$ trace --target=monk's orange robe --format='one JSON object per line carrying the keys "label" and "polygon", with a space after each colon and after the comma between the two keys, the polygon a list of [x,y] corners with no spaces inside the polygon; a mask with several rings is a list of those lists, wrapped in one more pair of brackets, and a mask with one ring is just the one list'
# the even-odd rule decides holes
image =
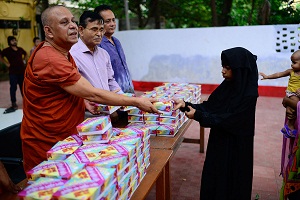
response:
{"label": "monk's orange robe", "polygon": [[65,91],[63,87],[75,84],[81,77],[73,59],[69,53],[68,59],[61,53],[51,46],[44,46],[42,42],[30,58],[26,69],[23,87],[24,94],[23,101],[23,118],[21,128],[21,134],[23,154],[23,161],[25,173],[43,161],[47,160],[46,153],[55,143],[73,134],[77,134],[76,126],[83,121],[85,106],[82,98],[73,95]]}

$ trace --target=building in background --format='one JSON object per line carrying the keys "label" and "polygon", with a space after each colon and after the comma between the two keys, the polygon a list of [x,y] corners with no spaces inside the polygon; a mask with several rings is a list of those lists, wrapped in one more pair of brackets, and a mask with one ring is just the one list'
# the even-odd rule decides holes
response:
{"label": "building in background", "polygon": [[33,0],[18,0],[8,1],[0,0],[0,49],[4,49],[4,48],[8,47],[7,41],[7,37],[12,35],[16,37],[18,41],[18,46],[22,47],[28,54],[32,46],[32,41],[35,36],[40,36],[38,24],[36,22],[36,7]]}

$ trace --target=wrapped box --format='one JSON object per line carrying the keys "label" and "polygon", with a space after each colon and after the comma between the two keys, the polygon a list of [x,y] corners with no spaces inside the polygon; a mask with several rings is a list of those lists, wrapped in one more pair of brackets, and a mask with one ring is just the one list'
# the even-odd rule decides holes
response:
{"label": "wrapped box", "polygon": [[79,179],[96,181],[96,182],[100,181],[100,183],[104,183],[103,184],[101,188],[101,192],[104,192],[105,188],[112,184],[110,183],[115,183],[116,181],[115,176],[117,173],[116,174],[116,169],[112,168],[107,168],[96,166],[87,166],[82,170],[80,171],[71,178],[74,179]]}
{"label": "wrapped box", "polygon": [[120,106],[112,106],[101,104],[96,104],[94,105],[96,110],[99,112],[107,114],[111,114],[115,112],[116,111],[122,107]]}
{"label": "wrapped box", "polygon": [[97,143],[108,143],[113,134],[113,130],[114,129],[110,128],[102,134],[85,135],[82,135],[82,140],[84,144]]}
{"label": "wrapped box", "polygon": [[106,131],[112,127],[111,124],[111,120],[109,116],[100,116],[98,117],[88,118],[78,125],[77,126],[77,130],[80,136],[81,135],[85,135],[102,134],[106,132]]}
{"label": "wrapped box", "polygon": [[96,152],[82,151],[75,151],[72,155],[68,157],[65,161],[71,163],[89,163],[93,161],[95,159],[100,155],[100,152]]}
{"label": "wrapped box", "polygon": [[110,145],[106,144],[94,143],[92,144],[85,144],[78,148],[77,151],[91,152],[95,152],[99,153],[101,150],[105,149]]}
{"label": "wrapped box", "polygon": [[111,144],[108,148],[101,150],[101,154],[120,154],[125,155],[127,156],[127,160],[128,162],[133,159],[136,158],[136,147],[133,145],[115,144]]}
{"label": "wrapped box", "polygon": [[177,131],[177,130],[176,126],[172,125],[161,125],[154,131],[153,132],[154,134],[159,135],[167,135],[174,136]]}
{"label": "wrapped box", "polygon": [[65,200],[74,199],[72,200],[79,199],[98,199],[100,195],[101,190],[100,192],[101,185],[99,182],[89,181],[78,181],[78,179],[72,179],[67,182],[63,188],[61,188],[53,194],[53,199],[56,200]]}
{"label": "wrapped box", "polygon": [[80,144],[74,142],[72,143],[63,142],[59,141],[46,153],[47,155],[47,159],[50,160],[64,160],[71,155],[74,151],[78,149],[81,145],[78,145]]}
{"label": "wrapped box", "polygon": [[104,167],[115,168],[117,171],[118,174],[122,169],[125,169],[128,163],[127,158],[127,156],[120,154],[102,154],[98,156],[98,157],[88,164],[90,166],[97,166]]}
{"label": "wrapped box", "polygon": [[141,137],[137,136],[124,135],[121,135],[117,136],[113,136],[110,141],[111,144],[122,144],[133,145],[137,148],[142,144],[142,140]]}
{"label": "wrapped box", "polygon": [[73,163],[69,163],[62,161],[43,161],[43,162],[27,172],[26,171],[27,178],[29,182],[35,181],[37,178],[41,177],[45,177],[63,179],[67,180],[71,178],[71,176],[81,170],[85,165],[86,164]]}
{"label": "wrapped box", "polygon": [[41,177],[43,178],[39,178],[34,182],[30,185],[28,186],[18,193],[18,195],[19,199],[24,200],[35,200],[37,199],[50,200],[52,199],[52,195],[59,189],[64,186],[64,184],[68,181],[66,180],[49,178],[45,178]]}

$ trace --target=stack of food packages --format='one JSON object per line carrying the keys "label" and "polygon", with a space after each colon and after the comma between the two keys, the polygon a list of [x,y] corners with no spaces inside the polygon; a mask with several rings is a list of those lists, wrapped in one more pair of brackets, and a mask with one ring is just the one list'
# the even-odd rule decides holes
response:
{"label": "stack of food packages", "polygon": [[[112,106],[101,104],[94,104],[95,108],[95,110],[101,113],[107,114],[111,114],[118,110],[121,110],[126,111],[128,107],[131,108],[131,106]],[[136,95],[132,93],[122,93],[119,95],[122,95],[130,97],[134,97]]]}
{"label": "stack of food packages", "polygon": [[161,114],[156,114],[143,112],[137,108],[133,108],[128,111],[128,122],[131,123],[127,126],[142,127],[148,127],[151,131],[151,135],[161,136],[165,136],[174,137],[179,129],[187,120],[185,114],[178,109],[174,111],[174,103],[173,99],[182,99],[185,101],[193,103],[200,103],[201,85],[190,84],[186,83],[165,83],[161,86],[157,87],[152,91],[146,92],[141,96],[148,97],[152,97],[157,99],[159,101],[154,103],[155,107],[159,110]]}
{"label": "stack of food packages", "polygon": [[[112,128],[109,116],[101,116],[90,119],[89,118],[77,126],[78,134],[70,136],[62,141],[57,142],[47,153],[48,160],[41,163],[26,173],[28,180],[29,186],[22,191],[18,195],[20,199],[100,199],[102,200],[129,199],[139,184],[146,174],[146,170],[150,164],[150,131],[146,128]],[[113,133],[112,137],[103,135]]]}

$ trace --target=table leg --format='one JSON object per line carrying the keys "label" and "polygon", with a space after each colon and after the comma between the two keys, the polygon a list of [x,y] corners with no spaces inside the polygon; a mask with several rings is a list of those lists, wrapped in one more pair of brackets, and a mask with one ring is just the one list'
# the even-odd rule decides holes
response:
{"label": "table leg", "polygon": [[156,181],[156,199],[159,200],[164,200],[166,199],[166,195],[165,180],[165,167],[164,167],[159,176],[157,180]]}
{"label": "table leg", "polygon": [[200,153],[204,153],[204,127],[200,126]]}
{"label": "table leg", "polygon": [[169,160],[166,164],[165,168],[164,172],[165,170],[165,183],[166,189],[165,187],[166,192],[165,190],[166,194],[166,200],[170,200],[171,198],[171,188],[170,173],[170,163]]}

